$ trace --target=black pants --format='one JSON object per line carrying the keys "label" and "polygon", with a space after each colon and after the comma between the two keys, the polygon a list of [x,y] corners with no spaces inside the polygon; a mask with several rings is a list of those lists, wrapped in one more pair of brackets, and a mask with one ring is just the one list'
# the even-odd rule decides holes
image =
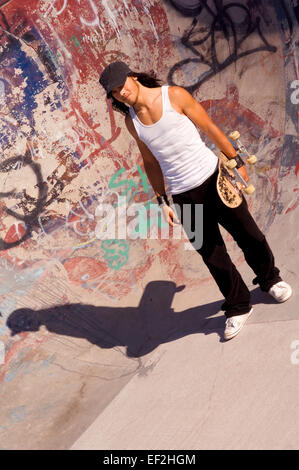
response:
{"label": "black pants", "polygon": [[[194,232],[194,204],[203,204],[203,244],[198,251],[216,282],[225,299],[222,309],[227,317],[246,313],[251,309],[250,298],[250,293],[240,274],[231,260],[220,232],[218,223],[228,231],[243,251],[246,261],[256,275],[254,283],[258,283],[263,291],[268,291],[272,285],[282,280],[274,263],[274,257],[265,237],[256,224],[249,212],[245,197],[239,207],[232,209],[226,206],[219,197],[216,187],[218,171],[217,171],[201,185],[188,191],[172,196],[174,203],[179,205],[181,210],[181,222],[184,227],[183,212],[183,204],[192,204],[191,228]],[[190,242],[194,241],[185,229]]]}

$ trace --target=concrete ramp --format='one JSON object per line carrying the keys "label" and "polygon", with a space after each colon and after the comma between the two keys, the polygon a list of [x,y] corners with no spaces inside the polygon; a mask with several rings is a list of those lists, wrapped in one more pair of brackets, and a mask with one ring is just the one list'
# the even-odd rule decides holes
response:
{"label": "concrete ramp", "polygon": [[[0,449],[298,449],[299,404],[298,399],[299,374],[298,259],[298,115],[299,93],[298,58],[298,4],[296,0],[240,1],[75,0],[0,0],[0,142],[1,146],[0,257]],[[165,84],[184,86],[205,108],[213,120],[226,134],[238,128],[245,145],[259,160],[248,172],[257,191],[247,198],[250,209],[271,245],[282,277],[292,285],[294,293],[288,302],[279,305],[252,284],[253,274],[231,237],[223,231],[229,252],[252,292],[254,311],[242,333],[230,342],[223,342],[224,316],[220,309],[223,299],[198,253],[184,248],[186,240],[171,236],[162,238],[164,223],[157,217],[150,218],[150,206],[155,200],[137,147],[124,127],[123,116],[113,110],[97,80],[106,64],[118,59],[126,61],[134,71],[154,71]],[[136,237],[114,237],[113,214],[124,218]],[[122,209],[138,203],[144,207],[139,223]],[[151,228],[151,236],[141,237],[141,226]]]}

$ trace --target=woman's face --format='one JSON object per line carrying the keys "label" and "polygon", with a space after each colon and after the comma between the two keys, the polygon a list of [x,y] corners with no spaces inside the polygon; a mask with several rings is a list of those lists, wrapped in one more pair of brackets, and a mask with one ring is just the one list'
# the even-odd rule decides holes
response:
{"label": "woman's face", "polygon": [[114,98],[123,103],[129,106],[132,106],[136,101],[138,94],[138,87],[137,82],[136,84],[137,78],[135,77],[127,77],[126,81],[125,81],[124,85],[114,88],[111,93]]}

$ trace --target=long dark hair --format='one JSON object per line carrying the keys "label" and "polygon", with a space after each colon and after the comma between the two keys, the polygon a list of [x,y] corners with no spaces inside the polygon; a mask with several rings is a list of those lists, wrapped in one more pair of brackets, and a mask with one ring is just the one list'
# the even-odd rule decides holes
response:
{"label": "long dark hair", "polygon": [[[128,76],[132,76],[137,77],[137,80],[144,86],[150,88],[154,88],[159,87],[162,85],[162,81],[156,77],[156,76],[155,72],[151,71],[150,73],[145,73],[133,72],[133,71],[128,74]],[[121,114],[125,115],[129,113],[129,107],[123,103],[114,98],[111,94],[110,97],[112,101],[112,106],[113,110],[114,110],[121,113]]]}

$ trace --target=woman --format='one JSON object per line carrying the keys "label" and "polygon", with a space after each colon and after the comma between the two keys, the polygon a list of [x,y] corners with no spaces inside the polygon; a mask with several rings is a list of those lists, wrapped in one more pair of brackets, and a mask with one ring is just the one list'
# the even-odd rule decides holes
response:
{"label": "woman", "polygon": [[[165,218],[172,227],[178,220],[168,201],[165,191],[164,178],[168,183],[173,202],[182,208],[184,204],[203,204],[203,242],[201,248],[197,250],[210,271],[225,299],[222,308],[225,312],[226,320],[224,335],[225,340],[231,339],[239,333],[252,312],[252,306],[250,302],[250,292],[229,256],[219,229],[218,222],[231,234],[243,251],[247,262],[256,274],[254,282],[280,302],[286,301],[292,295],[292,289],[286,282],[282,281],[271,250],[263,234],[259,229],[249,212],[245,198],[238,208],[231,209],[224,205],[218,195],[216,187],[218,158],[203,142],[198,132],[197,127],[229,158],[236,158],[236,152],[229,140],[211,120],[201,105],[183,87],[173,86],[161,86],[161,82],[148,74],[134,72],[123,62],[113,62],[104,69],[99,80],[106,91],[107,97],[112,99],[112,107],[124,114],[126,127],[135,140],[143,158],[146,173],[164,213]],[[239,171],[247,182],[248,176],[242,160],[237,156]]]}

